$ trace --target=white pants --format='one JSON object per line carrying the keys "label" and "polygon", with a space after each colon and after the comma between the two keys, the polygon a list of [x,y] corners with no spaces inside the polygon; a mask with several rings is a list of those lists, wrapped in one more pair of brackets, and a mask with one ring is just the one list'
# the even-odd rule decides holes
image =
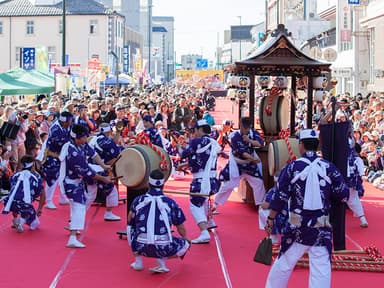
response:
{"label": "white pants", "polygon": [[190,209],[191,213],[197,224],[204,222],[207,222],[208,218],[208,198],[201,207],[198,207],[196,206],[192,203],[190,203]]}
{"label": "white pants", "polygon": [[249,175],[243,172],[239,177],[231,178],[231,180],[224,182],[221,186],[219,192],[215,196],[215,203],[222,205],[224,205],[225,202],[229,197],[234,188],[238,187],[241,179],[242,178],[246,179],[252,188],[253,192],[254,199],[255,205],[260,205],[263,201],[265,193],[265,189],[264,184],[262,179]]}
{"label": "white pants", "polygon": [[[87,185],[87,192],[86,209],[88,209],[92,204],[93,203],[97,196],[97,185],[95,184],[93,185]],[[114,207],[118,206],[118,192],[116,186],[115,186],[111,192],[106,198],[106,207]]]}
{"label": "white pants", "polygon": [[302,257],[305,252],[308,252],[310,272],[309,284],[308,288],[324,288],[331,287],[331,265],[329,257],[330,257],[326,247],[314,246],[307,246],[295,242],[291,246],[283,255],[275,261],[268,275],[265,288],[283,288],[287,286],[291,274],[298,260]]}
{"label": "white pants", "polygon": [[355,189],[351,188],[349,189],[350,195],[347,203],[348,207],[353,211],[355,217],[360,217],[364,215],[364,211],[359,197],[358,195],[358,191]]}
{"label": "white pants", "polygon": [[84,230],[86,211],[86,206],[83,204],[75,202],[71,199],[70,200],[70,230]]}
{"label": "white pants", "polygon": [[[58,185],[58,180],[56,180],[53,185],[49,186],[46,182],[46,202],[50,202],[53,201],[53,197],[55,192]],[[65,195],[65,191],[61,191],[60,186],[59,184],[60,195],[59,198],[59,202],[63,202],[67,201],[67,197]]]}

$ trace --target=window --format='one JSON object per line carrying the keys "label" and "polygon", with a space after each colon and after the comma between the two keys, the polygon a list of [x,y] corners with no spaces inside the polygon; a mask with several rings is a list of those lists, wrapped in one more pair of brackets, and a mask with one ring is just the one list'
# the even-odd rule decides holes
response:
{"label": "window", "polygon": [[21,51],[22,47],[15,47],[16,61],[17,62],[19,63],[20,61]]}
{"label": "window", "polygon": [[56,47],[54,46],[48,46],[47,50],[48,54],[48,59],[49,59],[51,63],[56,63]]}
{"label": "window", "polygon": [[3,23],[4,22],[0,21],[0,35],[3,34]]}
{"label": "window", "polygon": [[27,21],[26,26],[26,34],[29,35],[33,35],[34,33],[34,21]]}
{"label": "window", "polygon": [[90,25],[89,29],[90,27],[89,33],[92,34],[96,34],[97,32],[97,27],[98,21],[96,20],[90,20]]}
{"label": "window", "polygon": [[372,83],[372,85],[375,81],[375,30],[376,29],[372,28],[370,29],[369,30],[370,34],[369,43],[369,63],[370,83]]}

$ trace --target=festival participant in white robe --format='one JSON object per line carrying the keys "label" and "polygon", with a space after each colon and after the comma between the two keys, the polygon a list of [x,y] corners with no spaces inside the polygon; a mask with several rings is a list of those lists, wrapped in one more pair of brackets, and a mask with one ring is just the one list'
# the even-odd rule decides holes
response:
{"label": "festival participant in white robe", "polygon": [[[111,128],[108,123],[102,123],[100,126],[100,133],[96,136],[93,137],[87,146],[91,148],[94,152],[100,158],[102,163],[96,160],[96,164],[90,164],[93,169],[99,174],[103,176],[107,176],[105,171],[108,166],[110,170],[109,164],[113,164],[116,160],[123,149],[123,147],[116,144],[110,136]],[[100,181],[91,180],[90,182],[87,182],[87,189],[88,193],[87,200],[87,208],[89,208],[96,198],[98,189],[101,191],[106,201],[106,211],[104,215],[104,221],[118,221],[122,219],[120,217],[112,213],[113,207],[117,207],[119,198],[118,191],[114,183],[110,183],[106,184]],[[98,158],[93,157],[90,155],[93,161]]]}
{"label": "festival participant in white robe", "polygon": [[[59,157],[61,150],[64,144],[70,140],[69,131],[70,133],[70,127],[72,123],[73,115],[68,112],[62,112],[58,120],[51,126],[46,143],[44,143],[42,151],[42,155],[44,155],[42,161],[42,169],[46,183],[46,208],[51,209],[57,209],[53,202],[53,198],[58,182],[60,166],[60,162]],[[68,200],[65,196],[61,191],[59,200],[59,204],[68,204]]]}
{"label": "festival participant in white robe", "polygon": [[[41,215],[43,206],[45,201],[45,194],[43,188],[41,176],[32,170],[34,159],[31,155],[24,155],[21,159],[22,170],[13,175],[10,180],[11,184],[10,194],[4,199],[4,204],[5,206],[2,213],[7,214],[12,211],[13,217],[13,225],[19,233],[24,232],[24,224],[28,225],[31,230],[35,230],[40,226],[39,216]],[[36,212],[32,202],[36,200],[40,197],[39,205]]]}
{"label": "festival participant in white robe", "polygon": [[270,210],[265,228],[268,234],[271,235],[275,217],[289,202],[289,219],[282,231],[280,253],[269,273],[266,283],[266,288],[283,288],[287,286],[291,274],[298,260],[308,251],[310,271],[309,287],[319,287],[324,288],[331,287],[331,265],[332,241],[332,228],[329,221],[330,199],[346,202],[349,196],[349,189],[340,172],[333,163],[318,157],[316,153],[319,142],[317,132],[312,129],[303,129],[299,135],[299,150],[302,157],[286,165],[280,173],[276,192],[269,205]]}
{"label": "festival participant in white robe", "polygon": [[67,247],[76,248],[82,248],[86,247],[83,243],[78,240],[76,236],[78,231],[84,229],[86,212],[86,198],[85,181],[91,178],[106,183],[110,183],[111,181],[109,177],[105,177],[98,174],[89,166],[82,146],[87,140],[88,131],[83,125],[74,125],[70,133],[71,141],[67,142],[63,147],[60,156],[61,165],[60,166],[60,182],[63,186],[62,188],[69,200],[70,204],[70,225],[69,229],[71,233],[70,237],[67,243]]}
{"label": "festival participant in white robe", "polygon": [[[190,207],[191,213],[200,230],[200,236],[192,240],[192,244],[198,244],[209,243],[210,237],[208,230],[217,227],[209,210],[209,196],[217,193],[220,183],[217,178],[216,173],[217,156],[221,149],[221,148],[217,141],[209,137],[211,130],[206,120],[199,120],[195,129],[196,137],[192,139],[187,147],[182,153],[181,157],[182,159],[187,158],[191,171],[193,175],[193,179],[190,185],[190,192],[195,194],[190,196]],[[197,194],[201,194],[203,196],[195,195]]]}
{"label": "festival participant in white robe", "polygon": [[[165,264],[166,258],[172,258],[179,257],[183,259],[189,248],[190,244],[184,224],[186,219],[182,210],[174,200],[164,195],[162,191],[164,183],[164,174],[159,170],[155,170],[151,172],[149,179],[149,188],[146,194],[136,197],[131,206],[128,216],[128,220],[127,235],[129,244],[135,257],[135,261],[130,265],[134,270],[139,271],[144,269],[142,256],[147,257],[156,258],[158,266],[148,269],[153,273],[164,273],[169,272],[169,268]],[[181,237],[174,237],[171,233],[171,225],[175,225]]]}
{"label": "festival participant in white robe", "polygon": [[231,149],[228,163],[220,173],[220,181],[223,181],[219,191],[215,197],[215,204],[213,209],[216,209],[217,205],[224,205],[225,202],[229,197],[233,189],[239,185],[241,179],[245,178],[252,188],[253,192],[255,205],[260,205],[263,201],[265,193],[265,189],[262,177],[262,172],[261,161],[260,159],[254,150],[254,147],[260,147],[263,145],[263,141],[260,135],[256,130],[252,129],[252,124],[249,117],[243,117],[240,121],[240,130],[233,132],[230,136],[230,142]]}

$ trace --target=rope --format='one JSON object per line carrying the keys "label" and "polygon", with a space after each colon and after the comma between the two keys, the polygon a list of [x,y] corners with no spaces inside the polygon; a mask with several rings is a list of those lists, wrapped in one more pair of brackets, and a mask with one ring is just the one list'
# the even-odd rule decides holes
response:
{"label": "rope", "polygon": [[151,142],[148,135],[144,132],[140,132],[137,136],[135,142],[137,144],[147,145],[148,146],[157,153],[160,158],[159,167],[161,170],[165,171],[169,169],[169,167],[165,153],[159,149],[159,147],[151,143]]}
{"label": "rope", "polygon": [[288,129],[282,129],[279,133],[279,137],[284,140],[287,146],[288,154],[289,152],[289,158],[286,163],[288,164],[289,163],[292,161],[296,160],[296,157],[293,151],[291,144],[288,139],[290,134],[290,130]]}

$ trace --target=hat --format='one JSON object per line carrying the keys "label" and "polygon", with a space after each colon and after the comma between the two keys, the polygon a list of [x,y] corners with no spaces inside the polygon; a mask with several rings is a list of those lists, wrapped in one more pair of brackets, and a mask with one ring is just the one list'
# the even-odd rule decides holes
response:
{"label": "hat", "polygon": [[126,109],[123,107],[124,106],[118,105],[115,107],[115,111],[118,111]]}
{"label": "hat", "polygon": [[299,140],[312,139],[319,139],[317,131],[316,131],[313,129],[304,129],[300,131],[299,136]]}
{"label": "hat", "polygon": [[131,107],[130,109],[130,113],[138,113],[139,111],[139,109],[138,108],[134,106],[135,107]]}
{"label": "hat", "polygon": [[163,186],[165,181],[163,171],[162,173],[159,169],[155,169],[157,170],[154,170],[150,173],[148,181],[149,185],[155,187],[161,187]]}
{"label": "hat", "polygon": [[147,115],[143,117],[143,121],[145,121],[153,123],[153,120],[151,116],[149,115]]}
{"label": "hat", "polygon": [[163,126],[163,122],[160,120],[159,120],[155,122],[155,126]]}
{"label": "hat", "polygon": [[381,135],[377,132],[379,131],[373,130],[375,131],[372,131],[371,135],[374,136],[378,137]]}
{"label": "hat", "polygon": [[36,117],[44,116],[43,117],[45,116],[43,111],[38,111],[36,115]]}
{"label": "hat", "polygon": [[362,135],[362,137],[367,136],[368,138],[368,139],[372,140],[372,136],[370,132],[368,131],[366,132]]}
{"label": "hat", "polygon": [[87,109],[88,107],[87,106],[83,104],[79,104],[77,107],[78,110],[83,109]]}

